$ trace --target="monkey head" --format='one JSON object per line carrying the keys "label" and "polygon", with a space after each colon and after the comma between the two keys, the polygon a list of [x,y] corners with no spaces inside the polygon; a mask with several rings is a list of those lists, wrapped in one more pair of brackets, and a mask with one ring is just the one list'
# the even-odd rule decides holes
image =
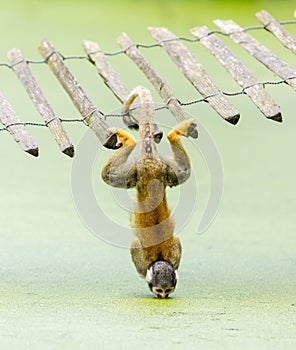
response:
{"label": "monkey head", "polygon": [[158,260],[151,265],[147,270],[146,276],[146,280],[151,291],[159,298],[163,299],[168,298],[169,294],[173,293],[177,282],[178,276],[177,272],[172,265],[172,264],[167,261],[162,260]]}

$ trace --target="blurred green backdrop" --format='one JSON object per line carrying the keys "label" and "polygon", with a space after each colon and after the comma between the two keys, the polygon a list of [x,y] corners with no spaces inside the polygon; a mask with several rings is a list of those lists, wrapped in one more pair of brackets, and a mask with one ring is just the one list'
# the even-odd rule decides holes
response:
{"label": "blurred green backdrop", "polygon": [[[295,92],[287,86],[280,85],[267,88],[280,104],[284,119],[282,124],[266,120],[246,96],[232,97],[231,101],[241,111],[241,120],[235,127],[225,123],[207,104],[199,104],[186,108],[187,113],[198,118],[215,140],[223,161],[225,181],[222,207],[215,221],[203,235],[195,234],[209,188],[206,166],[199,154],[191,154],[194,161],[194,172],[198,178],[198,195],[196,211],[180,234],[184,248],[179,285],[172,299],[161,302],[152,298],[145,284],[136,274],[127,250],[108,245],[91,234],[80,220],[72,200],[70,177],[72,160],[61,154],[46,129],[30,127],[40,149],[40,157],[36,159],[22,152],[7,132],[0,133],[1,172],[0,229],[0,347],[4,349],[146,349],[154,347],[165,349],[183,348],[220,349],[294,349],[296,342],[295,292],[296,288],[295,201]],[[233,19],[243,26],[257,25],[256,12],[265,8],[279,20],[293,19],[296,1],[134,1],[130,0],[116,1],[0,1],[0,62],[6,62],[6,52],[13,47],[18,47],[26,58],[39,59],[38,44],[46,36],[63,55],[82,54],[81,40],[86,39],[97,41],[105,52],[117,50],[116,38],[123,30],[136,42],[153,43],[146,26],[165,26],[178,35],[190,36],[189,29],[204,24],[214,29],[213,18]],[[95,69],[85,61],[74,60],[67,63],[100,110],[108,113],[121,107],[97,75]],[[199,96],[160,48],[143,51],[167,81],[178,98],[185,102]],[[0,66],[0,87],[22,120],[41,121],[39,117],[13,72]],[[45,65],[32,65],[31,67],[57,114],[63,117],[80,117],[71,102]],[[241,90],[201,45],[188,44],[223,91]],[[152,87],[127,58],[122,55],[109,58],[129,90],[139,84]],[[96,177],[93,184],[101,189],[97,195],[104,198],[116,215],[128,225],[127,214],[115,207],[108,187],[100,184],[99,174],[102,161],[111,155],[111,151],[100,149],[100,157],[95,166]],[[254,30],[253,34],[295,68],[295,56],[282,47],[268,32]],[[278,80],[272,74],[230,42],[226,40],[260,80]],[[78,144],[86,129],[80,125],[65,125],[74,144]],[[288,30],[296,35],[296,25],[289,25]],[[190,197],[190,188],[185,185],[183,189]],[[158,95],[154,94],[156,102],[160,102]],[[193,151],[188,140],[185,145]]]}

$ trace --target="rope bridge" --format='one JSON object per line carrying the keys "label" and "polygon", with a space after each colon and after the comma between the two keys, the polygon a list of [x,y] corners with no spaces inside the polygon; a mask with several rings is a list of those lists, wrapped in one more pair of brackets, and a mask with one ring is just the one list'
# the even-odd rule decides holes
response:
{"label": "rope bridge", "polygon": [[[135,108],[127,114],[105,114],[96,107],[90,99],[81,85],[66,65],[67,60],[85,60],[93,64],[106,85],[122,104],[129,92],[107,58],[119,55],[127,55],[152,84],[165,103],[154,110],[167,109],[173,114],[177,121],[181,121],[187,118],[183,106],[206,102],[226,121],[234,125],[239,121],[240,114],[228,99],[228,96],[247,95],[258,108],[266,118],[280,122],[282,118],[279,106],[264,88],[268,85],[286,84],[296,90],[296,70],[281,59],[249,33],[253,30],[267,30],[272,34],[289,50],[296,54],[296,38],[284,28],[285,25],[296,24],[296,20],[292,20],[279,22],[266,11],[260,11],[256,15],[262,25],[243,28],[231,20],[214,20],[215,24],[220,30],[211,30],[204,26],[191,29],[192,38],[177,36],[166,28],[147,28],[157,43],[149,44],[134,43],[124,32],[119,36],[118,41],[121,49],[114,52],[103,52],[98,43],[85,40],[83,45],[86,55],[82,56],[64,56],[46,39],[42,41],[38,49],[43,58],[42,60],[33,60],[25,59],[17,48],[10,50],[7,55],[9,62],[0,62],[0,67],[13,70],[17,76],[43,120],[39,123],[21,121],[0,89],[0,121],[3,126],[0,131],[8,131],[23,150],[34,156],[38,156],[38,146],[26,126],[48,127],[61,151],[70,157],[74,157],[74,147],[64,128],[63,123],[72,122],[83,123],[92,129],[104,146],[108,148],[115,148],[116,141],[112,135],[106,140],[106,132],[109,127],[106,120],[110,117],[121,117],[130,128],[135,126],[134,120],[137,120]],[[160,74],[152,65],[143,54],[140,49],[150,49],[156,47],[163,48],[171,59],[199,93],[203,97],[190,101],[180,101],[174,94]],[[80,114],[82,118],[69,119],[58,117],[48,101],[30,68],[31,64],[44,64],[49,67],[67,93]],[[241,86],[241,90],[233,92],[222,91],[218,88],[197,58],[190,51],[184,43],[198,42],[207,48],[226,69],[235,81]],[[279,80],[259,82],[255,76],[219,37],[227,36],[280,78]]]}

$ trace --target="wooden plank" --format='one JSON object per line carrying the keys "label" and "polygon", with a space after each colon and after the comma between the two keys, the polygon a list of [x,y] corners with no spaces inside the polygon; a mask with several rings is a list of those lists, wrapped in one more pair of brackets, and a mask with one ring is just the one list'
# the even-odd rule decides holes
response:
{"label": "wooden plank", "polygon": [[[180,122],[187,119],[187,115],[165,81],[150,63],[140,52],[136,47],[130,38],[124,33],[122,33],[117,40],[120,46],[125,52],[129,58],[131,58],[136,65],[140,68],[159,94],[165,103],[167,103],[168,108],[175,117],[178,122]],[[190,136],[197,139],[198,133],[196,127],[190,131]]]}
{"label": "wooden plank", "polygon": [[36,157],[38,156],[39,152],[38,147],[26,127],[22,124],[20,120],[16,115],[12,107],[9,102],[0,90],[0,121],[7,129],[12,135],[14,139],[24,151]]}
{"label": "wooden plank", "polygon": [[234,42],[238,44],[259,61],[263,64],[270,70],[276,74],[288,84],[296,91],[296,71],[289,65],[283,61],[270,50],[259,42],[249,34],[243,31],[243,29],[232,20],[214,20],[214,23],[224,32],[229,35],[229,36]]}
{"label": "wooden plank", "polygon": [[211,52],[227,70],[238,84],[243,87],[244,91],[266,117],[278,121],[283,121],[279,107],[271,96],[266,91],[256,78],[241,61],[224,43],[222,40],[215,35],[205,26],[202,27],[198,27],[191,29],[191,33],[199,39],[201,44],[208,48]]}
{"label": "wooden plank", "polygon": [[[105,83],[119,100],[122,103],[124,103],[129,94],[128,90],[123,84],[116,72],[111,65],[97,43],[88,41],[84,41],[83,44],[84,48],[90,59],[95,65],[100,75],[103,79]],[[129,111],[128,115],[123,115],[123,119],[126,125],[130,128],[137,129],[139,128],[138,123],[137,110],[133,111]],[[157,124],[154,124],[154,139],[156,143],[159,143],[163,137],[163,133],[160,129]]]}
{"label": "wooden plank", "polygon": [[41,54],[46,61],[48,65],[63,87],[84,119],[84,122],[92,129],[103,145],[107,148],[111,148],[113,149],[118,148],[117,143],[117,138],[114,133],[107,137],[109,127],[108,126],[104,119],[104,115],[99,112],[86,93],[78,81],[73,75],[63,61],[63,59],[48,40],[44,39],[39,46],[39,50]]}
{"label": "wooden plank", "polygon": [[[98,71],[104,82],[117,98],[122,104],[129,94],[128,90],[123,84],[116,72],[111,65],[97,43],[92,41],[84,40],[83,43],[83,47],[86,53],[90,59],[95,65]],[[129,115],[125,115],[123,118],[128,127],[138,129],[138,124],[133,121],[132,118],[137,119],[136,116],[133,116],[133,112],[130,111]]]}
{"label": "wooden plank", "polygon": [[179,39],[177,36],[165,28],[154,28],[150,27],[148,29],[153,37],[158,41],[181,71],[212,107],[216,112],[229,122],[233,124],[237,123],[239,119],[239,113],[226,98],[210,78],[201,64],[197,59]]}
{"label": "wooden plank", "polygon": [[11,62],[12,68],[23,85],[36,108],[44,120],[47,126],[53,135],[61,151],[70,157],[74,157],[74,147],[67,135],[63,127],[61,122],[57,116],[54,112],[36,80],[31,71],[27,63],[18,49],[13,49],[8,52],[7,56],[10,62]]}
{"label": "wooden plank", "polygon": [[290,33],[279,23],[266,11],[261,11],[257,13],[256,12],[256,17],[260,20],[263,25],[264,23],[265,29],[266,29],[272,33],[282,44],[294,53],[296,54],[296,38]]}

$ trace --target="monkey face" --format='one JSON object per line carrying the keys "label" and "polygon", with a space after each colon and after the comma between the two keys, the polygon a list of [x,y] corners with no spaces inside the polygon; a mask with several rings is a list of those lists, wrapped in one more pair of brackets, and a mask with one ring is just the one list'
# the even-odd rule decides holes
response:
{"label": "monkey face", "polygon": [[167,261],[160,260],[153,263],[147,271],[146,276],[146,280],[151,291],[159,298],[163,299],[168,298],[169,294],[174,292],[177,281],[178,276],[176,271],[175,271],[173,266]]}

